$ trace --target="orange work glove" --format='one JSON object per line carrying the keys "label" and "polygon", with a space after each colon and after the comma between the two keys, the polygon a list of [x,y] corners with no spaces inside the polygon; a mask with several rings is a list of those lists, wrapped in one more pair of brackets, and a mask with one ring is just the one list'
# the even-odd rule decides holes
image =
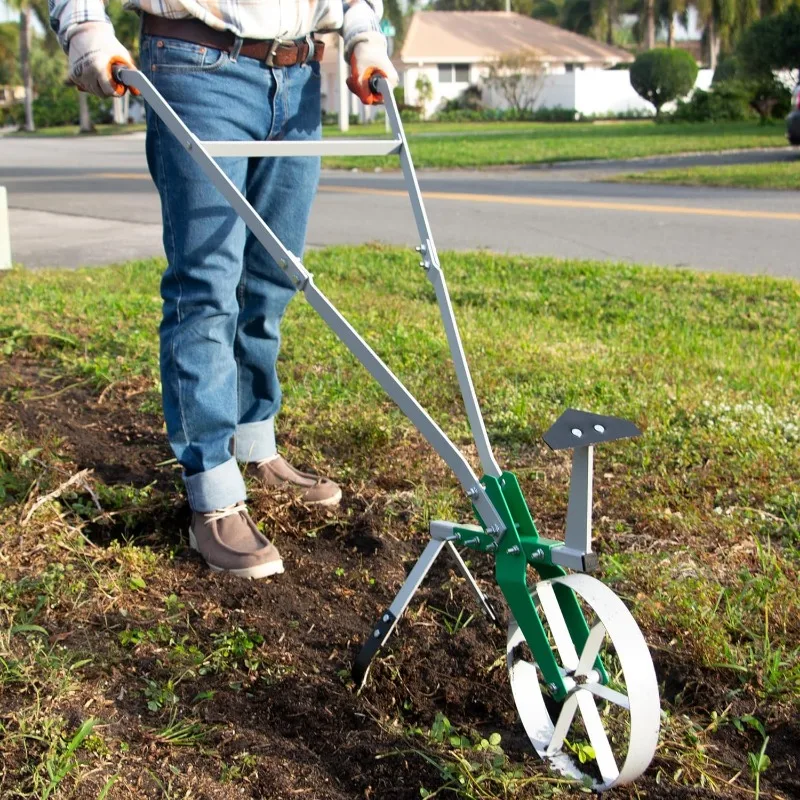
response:
{"label": "orange work glove", "polygon": [[[113,78],[112,69],[116,64],[134,68],[133,60],[126,48],[117,40],[112,25],[102,22],[87,22],[79,25],[75,33],[70,37],[68,47],[69,69],[69,79],[82,90],[101,97],[106,96],[123,95],[127,88]],[[140,94],[135,90],[131,91],[135,94]]]}
{"label": "orange work glove", "polygon": [[376,75],[381,75],[386,78],[392,88],[397,85],[399,78],[388,56],[385,37],[376,33],[370,33],[367,39],[358,42],[353,49],[350,59],[351,73],[347,81],[348,88],[366,105],[379,104],[383,102],[383,98],[381,94],[373,92],[369,85],[371,78]]}

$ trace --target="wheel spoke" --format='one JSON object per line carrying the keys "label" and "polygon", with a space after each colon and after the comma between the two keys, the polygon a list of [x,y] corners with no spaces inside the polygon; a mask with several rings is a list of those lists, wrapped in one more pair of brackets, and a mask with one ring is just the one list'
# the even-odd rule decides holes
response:
{"label": "wheel spoke", "polygon": [[592,694],[583,690],[577,690],[576,695],[585,727],[591,744],[594,750],[596,762],[605,783],[609,783],[619,778],[619,770],[601,719]]}
{"label": "wheel spoke", "polygon": [[597,622],[592,628],[579,660],[575,673],[577,675],[587,675],[593,668],[606,634],[606,629],[602,622]]}
{"label": "wheel spoke", "polygon": [[581,686],[581,688],[592,693],[594,695],[608,701],[625,709],[630,710],[630,702],[628,696],[601,684],[593,683],[586,683]]}
{"label": "wheel spoke", "polygon": [[537,585],[536,591],[540,601],[544,615],[549,626],[564,668],[570,672],[577,668],[579,661],[578,656],[559,603],[552,586],[547,582],[542,582]]}
{"label": "wheel spoke", "polygon": [[552,755],[561,750],[562,746],[573,720],[578,707],[578,703],[577,694],[573,694],[566,699],[563,705],[554,729],[552,738],[547,748],[547,754]]}

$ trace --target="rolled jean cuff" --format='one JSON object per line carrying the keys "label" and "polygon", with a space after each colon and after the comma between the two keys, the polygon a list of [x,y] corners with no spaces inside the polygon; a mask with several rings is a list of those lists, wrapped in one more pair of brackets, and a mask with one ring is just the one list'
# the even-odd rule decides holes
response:
{"label": "rolled jean cuff", "polygon": [[184,474],[183,478],[186,488],[190,507],[195,512],[204,513],[220,509],[246,499],[246,489],[241,472],[235,459],[231,458],[212,469],[189,476]]}
{"label": "rolled jean cuff", "polygon": [[235,429],[235,458],[241,462],[255,462],[274,457],[277,453],[274,424],[274,416],[264,421],[240,424]]}

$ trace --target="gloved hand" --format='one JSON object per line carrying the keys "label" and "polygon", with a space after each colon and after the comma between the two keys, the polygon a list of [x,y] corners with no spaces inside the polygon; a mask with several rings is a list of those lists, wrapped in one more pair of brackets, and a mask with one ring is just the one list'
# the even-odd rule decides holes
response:
{"label": "gloved hand", "polygon": [[367,105],[383,103],[383,98],[381,94],[372,92],[369,85],[370,78],[376,74],[383,75],[393,89],[398,83],[399,78],[388,56],[385,37],[376,33],[371,33],[367,39],[358,42],[353,49],[350,60],[351,73],[347,81],[348,88]]}
{"label": "gloved hand", "polygon": [[[111,24],[99,22],[87,22],[79,25],[75,33],[70,37],[68,51],[70,80],[82,90],[98,96],[124,95],[126,87],[112,78],[112,66],[119,64],[134,68],[133,60],[126,48],[117,39]],[[138,94],[137,90],[132,90],[133,94]]]}

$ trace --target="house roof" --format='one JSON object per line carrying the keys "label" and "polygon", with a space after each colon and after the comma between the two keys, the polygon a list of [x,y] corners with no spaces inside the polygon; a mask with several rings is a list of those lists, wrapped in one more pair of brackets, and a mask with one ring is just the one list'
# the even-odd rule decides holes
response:
{"label": "house roof", "polygon": [[469,11],[420,11],[413,15],[400,56],[403,63],[461,61],[476,62],[492,60],[506,54],[528,49],[535,50],[542,61],[562,63],[597,63],[612,64],[632,61],[633,57],[626,51],[526,16],[511,12]]}

